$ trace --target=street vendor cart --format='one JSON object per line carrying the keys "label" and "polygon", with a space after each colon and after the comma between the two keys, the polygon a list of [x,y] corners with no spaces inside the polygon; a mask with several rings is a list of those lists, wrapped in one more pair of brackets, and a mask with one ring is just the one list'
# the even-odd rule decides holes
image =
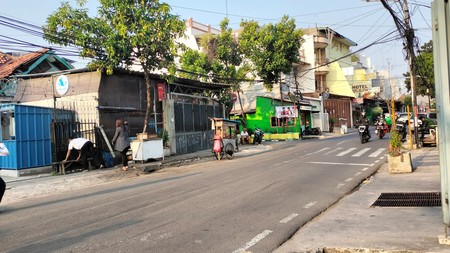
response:
{"label": "street vendor cart", "polygon": [[225,156],[229,159],[233,158],[235,152],[238,151],[238,138],[237,138],[239,122],[238,121],[230,120],[222,118],[210,118],[212,124],[211,125],[212,130],[214,130],[213,147],[213,151],[215,158],[219,160]]}

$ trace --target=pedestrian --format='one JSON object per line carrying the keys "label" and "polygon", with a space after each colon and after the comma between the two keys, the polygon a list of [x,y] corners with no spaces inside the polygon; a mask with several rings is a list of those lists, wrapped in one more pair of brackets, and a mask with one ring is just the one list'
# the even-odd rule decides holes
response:
{"label": "pedestrian", "polygon": [[218,160],[220,160],[221,156],[221,152],[223,147],[222,133],[222,129],[220,128],[219,127],[216,131],[216,133],[213,138],[213,150],[216,154]]}
{"label": "pedestrian", "polygon": [[[5,143],[0,142],[0,156],[8,156],[10,154],[9,151],[4,144]],[[0,204],[2,199],[2,198],[6,189],[6,184],[4,180],[0,177]]]}
{"label": "pedestrian", "polygon": [[127,153],[130,148],[130,141],[129,134],[130,136],[128,122],[121,119],[117,119],[115,125],[116,125],[116,129],[115,134],[112,140],[112,144],[114,145],[115,150],[120,152],[122,161],[122,170],[127,172],[128,168],[128,160]]}
{"label": "pedestrian", "polygon": [[89,140],[84,138],[78,138],[70,137],[69,140],[68,149],[65,160],[63,160],[63,162],[67,162],[68,161],[71,154],[72,150],[73,149],[77,150],[79,154],[76,160],[77,161],[79,161],[81,157],[84,170],[89,170],[88,162],[88,158],[92,158],[94,153],[93,143]]}

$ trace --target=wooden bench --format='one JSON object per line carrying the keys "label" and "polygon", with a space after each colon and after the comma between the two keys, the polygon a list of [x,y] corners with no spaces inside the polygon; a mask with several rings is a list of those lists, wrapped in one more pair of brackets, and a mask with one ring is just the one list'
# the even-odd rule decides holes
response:
{"label": "wooden bench", "polygon": [[[59,175],[65,175],[67,170],[69,166],[76,163],[77,164],[82,164],[82,160],[81,159],[79,160],[72,160],[56,162],[52,163],[52,165],[54,169],[54,171],[58,172]],[[93,158],[88,158],[87,160],[88,162],[89,170],[92,170],[92,164]]]}

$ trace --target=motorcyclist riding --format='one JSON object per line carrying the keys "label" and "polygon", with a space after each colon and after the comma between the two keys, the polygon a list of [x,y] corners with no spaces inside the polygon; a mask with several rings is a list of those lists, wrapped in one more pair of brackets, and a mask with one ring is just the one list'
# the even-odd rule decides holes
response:
{"label": "motorcyclist riding", "polygon": [[366,127],[366,129],[365,130],[370,140],[371,137],[369,129],[370,122],[368,118],[369,117],[365,117],[365,112],[363,112],[365,111],[361,112],[361,117],[358,121],[358,124],[361,125],[365,125]]}

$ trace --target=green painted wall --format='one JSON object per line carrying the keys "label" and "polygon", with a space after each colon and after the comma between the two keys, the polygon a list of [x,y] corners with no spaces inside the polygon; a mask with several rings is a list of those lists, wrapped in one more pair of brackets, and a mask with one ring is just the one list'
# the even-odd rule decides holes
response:
{"label": "green painted wall", "polygon": [[[296,120],[295,125],[291,126],[283,127],[271,127],[271,118],[276,116],[275,107],[277,106],[281,106],[281,101],[263,97],[256,97],[256,112],[253,114],[246,114],[247,129],[251,130],[252,133],[256,127],[261,128],[263,132],[268,133],[280,133],[295,132],[299,132],[299,119]],[[288,106],[292,106],[295,104],[287,102],[284,102],[283,105]]]}

